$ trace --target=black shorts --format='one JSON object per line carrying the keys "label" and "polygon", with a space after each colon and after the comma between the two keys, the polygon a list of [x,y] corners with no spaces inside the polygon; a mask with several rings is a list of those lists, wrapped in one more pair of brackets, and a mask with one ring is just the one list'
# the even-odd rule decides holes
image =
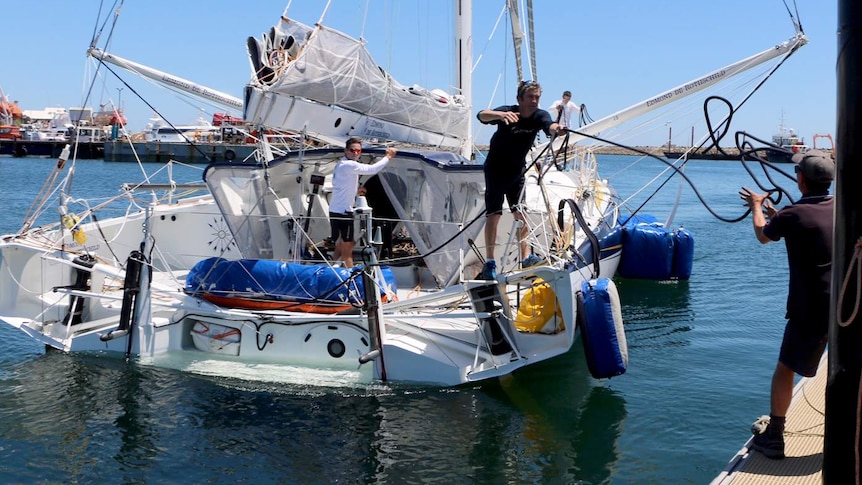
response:
{"label": "black shorts", "polygon": [[827,344],[827,332],[810,328],[791,319],[787,322],[778,360],[799,375],[812,378],[816,373],[821,358]]}
{"label": "black shorts", "polygon": [[521,194],[525,184],[525,176],[520,172],[511,175],[499,174],[491,174],[487,169],[485,172],[485,180],[486,186],[485,195],[486,215],[497,214],[502,214],[503,201],[504,195],[512,212],[517,212],[520,201]]}
{"label": "black shorts", "polygon": [[334,213],[329,213],[331,233],[331,239],[334,243],[338,241],[339,237],[345,242],[353,242],[354,234],[354,226],[352,214]]}

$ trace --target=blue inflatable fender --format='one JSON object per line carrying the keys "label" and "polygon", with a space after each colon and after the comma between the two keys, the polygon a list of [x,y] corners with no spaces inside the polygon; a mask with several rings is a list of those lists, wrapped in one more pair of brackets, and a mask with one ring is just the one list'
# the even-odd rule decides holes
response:
{"label": "blue inflatable fender", "polygon": [[622,258],[617,272],[623,277],[659,280],[666,280],[670,278],[672,269],[674,250],[672,235],[665,226],[657,224],[628,224],[624,226]]}
{"label": "blue inflatable fender", "polygon": [[681,227],[673,231],[674,252],[673,263],[671,273],[672,276],[683,280],[688,280],[692,273],[694,249],[694,239],[690,232]]}
{"label": "blue inflatable fender", "polygon": [[619,295],[614,282],[606,277],[583,282],[577,296],[577,321],[584,347],[588,368],[593,378],[608,378],[623,374],[626,370],[628,363],[627,343],[624,330]]}

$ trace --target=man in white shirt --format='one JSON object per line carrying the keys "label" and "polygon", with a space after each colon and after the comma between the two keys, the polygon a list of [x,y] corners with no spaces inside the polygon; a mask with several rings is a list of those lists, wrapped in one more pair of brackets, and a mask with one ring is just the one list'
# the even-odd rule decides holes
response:
{"label": "man in white shirt", "polygon": [[554,102],[549,109],[553,119],[565,128],[576,128],[577,121],[576,121],[581,110],[578,105],[571,101],[571,92],[567,90],[563,92],[562,99]]}
{"label": "man in white shirt", "polygon": [[362,151],[361,139],[355,138],[349,138],[345,145],[344,156],[337,163],[332,176],[333,191],[330,202],[329,212],[331,232],[331,239],[336,242],[334,256],[336,260],[340,257],[345,267],[353,267],[354,229],[352,213],[357,194],[360,175],[373,175],[379,173],[398,152],[394,147],[386,147],[386,155],[369,165],[358,161]]}

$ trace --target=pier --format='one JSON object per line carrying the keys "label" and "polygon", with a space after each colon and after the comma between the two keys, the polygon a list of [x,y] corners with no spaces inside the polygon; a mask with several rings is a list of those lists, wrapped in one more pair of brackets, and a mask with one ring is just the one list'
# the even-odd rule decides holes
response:
{"label": "pier", "polygon": [[[0,155],[10,155],[17,158],[30,157],[40,157],[57,158],[67,144],[74,150],[76,145],[70,142],[66,141],[22,140],[0,140]],[[105,151],[105,147],[103,142],[82,142],[77,144],[76,158],[83,159],[100,159],[104,157]]]}

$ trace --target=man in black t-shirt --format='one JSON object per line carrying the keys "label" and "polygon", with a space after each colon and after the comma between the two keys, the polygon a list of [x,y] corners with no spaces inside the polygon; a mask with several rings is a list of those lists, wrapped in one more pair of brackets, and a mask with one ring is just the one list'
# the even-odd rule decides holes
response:
{"label": "man in black t-shirt", "polygon": [[764,244],[785,239],[789,270],[789,291],[787,301],[787,321],[778,361],[772,378],[770,415],[767,427],[753,437],[752,447],[771,459],[785,457],[783,433],[786,415],[792,399],[794,373],[809,377],[815,375],[827,341],[831,279],[831,264],[833,240],[833,198],[828,192],[834,176],[834,162],[828,154],[819,150],[810,150],[793,156],[798,187],[803,197],[791,205],[777,211],[769,204],[765,194],[758,194],[745,187],[739,192],[741,197],[752,210],[754,231],[757,239]]}
{"label": "man in black t-shirt", "polygon": [[497,125],[497,130],[492,136],[488,153],[484,166],[486,189],[485,194],[486,214],[485,237],[487,260],[479,278],[496,280],[495,244],[498,224],[501,216],[504,195],[515,219],[524,223],[518,231],[520,255],[524,267],[535,265],[541,260],[528,252],[526,241],[527,229],[523,215],[518,207],[525,182],[524,172],[526,157],[534,142],[538,131],[542,130],[548,135],[560,133],[565,129],[553,121],[549,113],[539,108],[539,100],[542,92],[539,84],[532,81],[521,81],[518,86],[517,97],[518,104],[498,107],[493,110],[482,110],[476,115],[481,123]]}

